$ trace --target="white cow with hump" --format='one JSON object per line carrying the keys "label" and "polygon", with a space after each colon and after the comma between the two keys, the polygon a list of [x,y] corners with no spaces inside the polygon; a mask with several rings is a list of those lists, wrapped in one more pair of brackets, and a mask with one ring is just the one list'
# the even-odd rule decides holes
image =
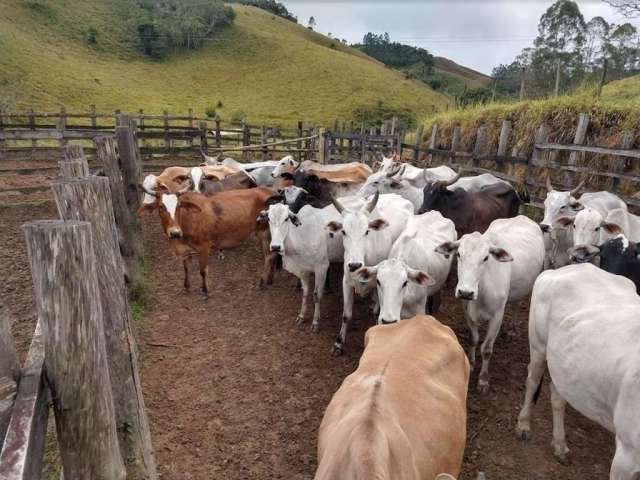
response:
{"label": "white cow with hump", "polygon": [[473,342],[469,354],[470,361],[474,366],[479,334],[478,328],[481,320],[489,323],[485,339],[481,346],[482,364],[478,386],[481,392],[488,392],[489,380],[489,365],[494,343],[499,333],[502,324],[506,303],[517,302],[528,296],[538,275],[542,271],[545,253],[543,237],[538,225],[527,217],[521,215],[513,218],[494,220],[484,234],[476,232],[465,235],[458,241],[444,243],[438,247],[437,251],[445,256],[458,255],[458,281],[455,292],[456,297],[464,301],[465,316],[472,335]]}
{"label": "white cow with hump", "polygon": [[355,272],[365,265],[376,265],[387,258],[393,244],[403,231],[408,220],[413,214],[413,205],[408,201],[397,195],[391,194],[381,195],[377,192],[362,208],[351,208],[336,199],[332,198],[335,207],[341,215],[340,221],[330,221],[326,226],[332,234],[342,236],[344,251],[343,304],[343,316],[341,328],[337,339],[334,345],[334,353],[342,353],[349,324],[352,318],[354,297],[355,293],[366,297],[373,289],[373,282],[362,282]]}
{"label": "white cow with hump", "polygon": [[[315,208],[309,205],[304,205],[295,215],[286,204],[270,205],[268,212],[269,225],[271,237],[270,250],[280,254],[283,259],[283,267],[301,280],[303,295],[301,308],[296,320],[297,326],[302,326],[306,320],[308,312],[308,298],[311,286],[311,277],[314,276],[315,282],[313,296],[314,310],[311,328],[313,332],[319,332],[320,308],[326,277],[330,263],[342,262],[344,253],[342,245],[342,238],[329,235],[325,228],[326,223],[339,220],[340,215],[333,205],[322,208]],[[364,200],[357,198],[347,198],[342,200],[352,208],[358,208],[364,204]]]}
{"label": "white cow with hump", "polygon": [[435,250],[442,243],[455,241],[457,237],[454,223],[436,211],[410,217],[403,232],[393,245],[388,259],[372,267],[363,267],[356,273],[365,281],[376,280],[380,312],[377,324],[388,324],[417,315],[424,314],[428,296],[432,299],[430,303],[434,305],[438,303],[434,298],[445,284],[451,265],[451,259],[438,254]]}
{"label": "white cow with hump", "polygon": [[554,454],[562,463],[566,463],[569,450],[566,443],[564,424],[564,414],[566,402],[587,417],[615,434],[616,449],[610,471],[609,480],[637,480],[640,476],[640,351],[640,298],[633,283],[626,278],[605,272],[590,264],[581,264],[543,273],[536,282],[533,291],[529,321],[530,359],[524,404],[520,413],[517,426],[517,435],[525,440],[530,437],[530,419],[533,402],[547,367],[551,378],[550,388],[553,417],[553,442]]}

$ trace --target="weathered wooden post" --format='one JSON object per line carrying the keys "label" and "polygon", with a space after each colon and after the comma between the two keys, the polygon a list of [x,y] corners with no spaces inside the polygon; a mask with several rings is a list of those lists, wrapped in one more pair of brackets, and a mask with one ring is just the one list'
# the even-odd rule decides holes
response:
{"label": "weathered wooden post", "polygon": [[486,125],[481,125],[478,129],[473,151],[473,158],[472,162],[474,167],[478,167],[480,161],[479,158],[483,153],[485,147],[486,141],[486,132],[487,128]]}
{"label": "weathered wooden post", "polygon": [[[6,143],[4,139],[0,138],[0,160],[4,158],[5,152],[5,147]],[[4,128],[4,113],[2,108],[0,106],[0,134]]]}
{"label": "weathered wooden post", "polygon": [[[265,125],[261,126],[261,131],[260,142],[263,146],[267,143],[267,135]],[[268,159],[268,147],[265,146],[262,149],[262,160],[265,161]]]}
{"label": "weathered wooden post", "polygon": [[327,154],[327,148],[326,142],[327,144],[326,129],[321,127],[318,132],[318,136],[317,143],[318,149],[316,162],[323,164],[327,163],[326,152]]}
{"label": "weathered wooden post", "polygon": [[166,110],[163,110],[163,117],[164,137],[165,151],[170,153],[171,147],[171,140],[169,134],[169,123],[168,110],[164,109]]}
{"label": "weathered wooden post", "polygon": [[[303,159],[303,154],[302,150],[303,148],[303,144],[301,140],[299,140],[296,145],[296,146],[298,150],[296,157],[297,161],[301,162]],[[302,121],[298,121],[297,126],[297,132],[298,138],[302,138],[303,136],[303,123]]]}
{"label": "weathered wooden post", "polygon": [[98,160],[104,166],[105,174],[109,179],[115,219],[118,230],[120,249],[125,265],[125,280],[130,284],[136,281],[138,275],[139,261],[136,252],[142,251],[140,247],[134,246],[142,239],[136,233],[139,227],[135,225],[138,221],[127,205],[125,191],[116,151],[116,140],[112,137],[103,136],[94,138]]}
{"label": "weathered wooden post", "polygon": [[413,163],[417,166],[419,159],[420,153],[420,149],[422,144],[422,140],[424,125],[420,124],[417,129],[416,132],[415,144],[413,152]]}
{"label": "weathered wooden post", "polygon": [[[207,127],[207,123],[204,121],[199,122],[200,136],[200,148],[202,152],[208,153]],[[216,144],[219,140],[219,131],[217,131],[216,138]]]}
{"label": "weathered wooden post", "polygon": [[451,147],[449,159],[449,165],[456,163],[456,153],[459,149],[461,134],[461,129],[460,125],[456,124],[453,128],[452,135]]}
{"label": "weathered wooden post", "polygon": [[[246,147],[250,146],[251,142],[251,133],[250,126],[243,119],[242,126],[242,147]],[[246,161],[249,157],[249,150],[244,150],[241,157]]]}
{"label": "weathered wooden post", "polygon": [[[502,124],[501,130],[499,138],[497,156],[500,157],[504,157],[507,155],[509,138],[512,130],[512,122],[509,120],[504,120]],[[513,163],[508,163],[508,174],[512,176],[513,170]]]}
{"label": "weathered wooden post", "polygon": [[[134,129],[135,123],[127,115],[121,115],[120,118],[121,125],[117,126],[115,130],[115,135],[118,147],[119,163],[124,186],[125,198],[130,211],[134,219],[138,218],[135,215],[141,204],[138,186],[142,180],[141,154],[138,147]],[[141,239],[139,243],[134,245],[137,257],[141,257],[143,253]],[[141,236],[142,232],[139,222],[135,221],[133,226],[136,228],[136,235]]]}
{"label": "weathered wooden post", "polygon": [[[590,119],[589,115],[585,113],[581,113],[579,116],[578,123],[575,134],[573,144],[576,145],[583,145],[585,141]],[[565,172],[564,180],[565,186],[573,188],[575,180],[575,172],[569,170]],[[578,159],[582,157],[581,152],[571,152],[567,164],[568,167],[575,167],[577,163]]]}
{"label": "weathered wooden post", "polygon": [[0,305],[0,445],[4,442],[5,435],[11,416],[12,409],[17,389],[17,385],[20,375],[20,367],[16,351],[13,337],[11,333],[9,319],[7,309],[4,305]]}
{"label": "weathered wooden post", "polygon": [[52,401],[55,414],[57,435],[65,477],[69,479],[103,479],[124,480],[126,475],[118,444],[113,402],[103,331],[103,314],[96,274],[96,259],[93,246],[91,225],[87,222],[38,221],[26,224],[24,228],[34,287],[34,297],[38,315],[43,323],[46,355],[45,362],[48,381],[52,391]]}
{"label": "weathered wooden post", "polygon": [[[29,125],[30,130],[35,131],[36,129],[36,122],[35,113],[33,109],[29,109],[28,115],[28,119]],[[38,140],[34,138],[31,141],[31,159],[34,160],[37,158],[37,150]]]}
{"label": "weathered wooden post", "polygon": [[83,148],[79,145],[72,144],[66,146],[64,153],[64,160],[59,162],[62,178],[87,177],[90,173],[88,163],[84,154]]}
{"label": "weathered wooden post", "polygon": [[67,120],[65,107],[61,107],[59,116],[56,123],[56,129],[60,135],[58,140],[59,148],[64,149],[67,143],[67,139],[65,137],[65,133]]}
{"label": "weathered wooden post", "polygon": [[[550,130],[546,124],[541,124],[538,129],[535,136],[533,153],[527,164],[524,180],[524,185],[533,185],[532,172],[532,168],[538,167],[541,168],[546,167],[546,151],[538,148],[537,145],[543,145],[548,142]],[[549,169],[545,174],[549,175]]]}
{"label": "weathered wooden post", "polygon": [[220,148],[222,144],[221,137],[221,121],[220,117],[216,115],[215,120],[215,128],[216,148]]}
{"label": "weathered wooden post", "polygon": [[[429,148],[431,149],[435,149],[436,145],[437,135],[438,129],[438,125],[434,123],[432,130],[429,144]],[[429,152],[427,164],[431,165],[433,158],[433,154]]]}
{"label": "weathered wooden post", "polygon": [[187,141],[187,145],[190,147],[194,146],[193,145],[192,129],[194,128],[193,108],[189,108],[188,111],[188,126],[190,130],[189,133],[189,137]]}
{"label": "weathered wooden post", "polygon": [[[630,159],[623,157],[619,156],[615,158],[613,166],[613,173],[619,174],[623,173],[628,164]],[[621,149],[627,150],[632,148],[635,138],[633,132],[626,131],[624,135],[623,140],[621,145]],[[610,183],[612,191],[616,192],[619,186],[620,182],[620,178],[612,178]]]}
{"label": "weathered wooden post", "polygon": [[94,250],[97,258],[96,273],[102,307],[104,332],[120,447],[130,478],[152,479],[157,477],[155,462],[138,369],[138,355],[131,315],[128,307],[126,287],[122,280],[123,264],[120,254],[108,178],[100,177],[53,182],[52,187],[60,216],[63,220],[88,221],[92,225]]}

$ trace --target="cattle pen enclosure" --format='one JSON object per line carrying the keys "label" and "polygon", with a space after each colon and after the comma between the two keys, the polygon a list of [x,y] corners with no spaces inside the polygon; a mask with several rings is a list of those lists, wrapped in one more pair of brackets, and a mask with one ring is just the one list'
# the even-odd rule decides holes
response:
{"label": "cattle pen enclosure", "polygon": [[[363,304],[357,307],[357,332],[345,358],[336,359],[329,356],[331,340],[338,326],[340,312],[336,292],[329,296],[327,313],[324,315],[321,335],[296,330],[293,325],[297,295],[291,278],[281,273],[273,289],[257,292],[246,287],[254,282],[259,262],[255,247],[248,245],[230,253],[228,258],[215,264],[214,307],[178,292],[179,274],[166,254],[156,218],[145,219],[140,227],[129,216],[140,170],[151,171],[165,164],[196,164],[200,146],[216,152],[216,130],[205,129],[205,141],[195,135],[178,159],[172,146],[167,160],[159,161],[160,152],[150,152],[143,147],[145,141],[129,117],[121,116],[110,128],[80,140],[65,136],[22,138],[21,143],[43,140],[58,143],[43,154],[49,172],[66,172],[66,176],[86,176],[88,165],[82,151],[69,145],[84,143],[84,150],[96,157],[89,163],[93,169],[104,170],[118,198],[101,199],[113,208],[112,237],[117,228],[124,257],[124,267],[130,278],[144,237],[153,301],[139,327],[140,335],[142,389],[148,402],[150,428],[162,478],[313,478],[315,436],[325,405],[346,374],[356,368],[362,335],[371,322]],[[619,149],[583,145],[589,117],[576,119],[576,142],[572,145],[550,143],[549,131],[542,125],[530,157],[515,151],[508,143],[513,132],[507,120],[500,126],[500,139],[494,153],[483,143],[483,133],[477,131],[474,152],[461,152],[459,130],[441,137],[435,126],[426,145],[402,142],[402,135],[392,130],[367,133],[372,147],[355,137],[359,134],[303,130],[301,136],[288,139],[305,147],[292,153],[326,162],[342,160],[340,149],[350,150],[346,157],[373,161],[370,152],[399,150],[404,158],[419,164],[461,166],[469,172],[488,172],[523,185],[531,192],[532,205],[538,208],[548,169],[554,170],[554,185],[575,186],[587,174],[590,180],[586,188],[620,191],[630,205],[638,205],[633,159],[640,158],[640,152],[631,148],[636,143],[631,131]],[[573,412],[568,416],[575,464],[566,468],[555,464],[550,456],[550,411],[544,394],[534,416],[535,441],[531,445],[517,443],[512,433],[526,374],[526,314],[523,310],[514,335],[504,332],[498,341],[495,358],[495,383],[488,398],[476,393],[471,382],[469,408],[469,429],[463,479],[475,479],[478,471],[486,472],[488,478],[575,479],[605,478],[612,449],[612,438],[601,429]],[[0,420],[12,417],[8,431],[20,426],[29,445],[18,448],[6,443],[0,457],[0,472],[4,474],[15,452],[24,452],[22,476],[6,473],[6,478],[41,478],[36,471],[41,458],[49,399],[48,383],[43,380],[44,338],[42,324],[37,327],[20,377],[16,374],[16,359],[0,375],[11,379],[2,392],[13,407]],[[57,212],[50,202],[1,208],[8,226],[2,246],[23,263],[15,274],[16,283],[29,291],[12,294],[31,296],[31,273],[17,226],[38,216],[51,219]],[[95,184],[97,192],[104,192],[104,180],[62,180],[53,186],[61,218],[80,220],[71,210],[81,204],[60,200],[71,193],[60,185]],[[451,301],[438,317],[468,343],[461,310]],[[40,152],[38,145],[7,148],[11,135],[25,126],[5,127],[0,148],[14,156],[18,149]],[[19,300],[27,306],[20,311],[9,305],[7,317],[18,317],[33,327],[33,314],[24,311],[32,307],[31,300]],[[11,168],[43,157],[5,157]],[[260,137],[252,150],[262,156],[267,144],[279,141]],[[600,169],[585,153],[609,156]],[[97,316],[100,293],[86,292],[95,301],[87,306]],[[53,227],[49,224],[28,227],[31,237]],[[104,282],[124,289],[124,278],[104,277]],[[228,143],[223,150],[253,146]],[[267,145],[267,155],[286,154]],[[66,162],[58,166],[50,163],[67,155]],[[86,275],[106,275],[89,267]],[[114,326],[126,333],[127,323]],[[40,313],[40,321],[55,322]],[[570,151],[567,159],[557,152]],[[96,260],[84,259],[85,267]],[[83,241],[79,232],[73,241]],[[128,318],[121,309],[119,318]]]}

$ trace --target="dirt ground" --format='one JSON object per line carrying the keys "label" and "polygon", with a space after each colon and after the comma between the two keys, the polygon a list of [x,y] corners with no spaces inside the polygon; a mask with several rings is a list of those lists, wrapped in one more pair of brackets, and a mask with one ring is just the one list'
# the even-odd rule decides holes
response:
{"label": "dirt ground", "polygon": [[[343,357],[331,357],[330,349],[340,321],[341,305],[336,274],[332,279],[332,291],[324,300],[320,334],[298,329],[292,324],[301,300],[293,277],[284,272],[277,275],[274,286],[261,292],[253,288],[262,264],[255,242],[227,252],[225,260],[211,259],[210,275],[211,297],[206,303],[198,292],[182,293],[182,268],[169,254],[155,216],[144,219],[144,233],[150,272],[152,303],[143,318],[139,333],[143,387],[159,466],[163,480],[312,479],[316,464],[317,431],[326,406],[344,378],[356,368],[366,328],[372,324],[363,301],[356,305],[357,328],[350,332],[348,350]],[[533,441],[523,444],[514,435],[515,423],[524,389],[528,351],[526,336],[526,310],[522,310],[514,339],[503,332],[496,343],[491,372],[491,392],[484,397],[476,392],[477,371],[473,374],[469,390],[468,440],[461,479],[475,479],[480,470],[490,479],[539,480],[606,479],[614,448],[612,435],[569,408],[566,422],[573,463],[565,468],[554,461],[551,448],[551,413],[546,385],[533,415]],[[6,281],[0,283],[0,300],[9,307],[19,351],[26,352],[35,322],[32,289],[21,224],[31,220],[57,217],[54,202],[36,203],[1,208],[0,267]],[[469,338],[458,302],[447,293],[437,318],[453,328],[466,348]]]}

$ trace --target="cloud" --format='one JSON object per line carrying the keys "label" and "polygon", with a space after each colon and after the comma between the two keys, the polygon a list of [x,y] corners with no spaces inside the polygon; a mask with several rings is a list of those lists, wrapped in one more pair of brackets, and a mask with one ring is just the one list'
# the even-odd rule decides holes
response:
{"label": "cloud", "polygon": [[[490,74],[493,67],[501,63],[511,62],[522,49],[531,45],[536,35],[539,18],[550,5],[551,1],[489,1],[477,0],[421,1],[363,0],[341,1],[333,0],[325,1],[285,0],[286,7],[299,17],[299,23],[306,24],[311,15],[317,22],[316,30],[350,42],[358,42],[369,31],[377,33],[388,32],[393,40],[425,48],[435,55],[449,58],[465,66]],[[626,20],[616,13],[609,5],[597,0],[588,1],[582,0],[577,2],[586,20],[598,15],[612,22],[621,23]]]}

